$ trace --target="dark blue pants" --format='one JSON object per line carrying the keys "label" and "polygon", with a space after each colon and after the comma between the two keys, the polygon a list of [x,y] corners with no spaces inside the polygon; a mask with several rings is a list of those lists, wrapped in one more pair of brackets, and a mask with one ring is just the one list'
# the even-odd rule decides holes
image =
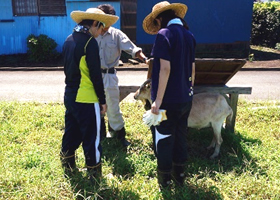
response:
{"label": "dark blue pants", "polygon": [[102,151],[100,141],[100,110],[99,103],[79,103],[75,102],[75,98],[70,95],[64,97],[64,103],[66,108],[65,117],[65,132],[62,139],[62,146],[61,150],[64,155],[70,156],[75,154],[75,150],[82,144],[83,150],[84,152],[86,165],[90,167],[95,166],[100,163],[101,159],[101,155]]}
{"label": "dark blue pants", "polygon": [[160,125],[150,128],[152,129],[154,146],[154,151],[157,158],[158,168],[160,171],[169,172],[172,170],[172,163],[179,165],[184,165],[187,159],[187,144],[186,140],[187,128],[187,119],[188,119],[192,104],[192,102],[186,102],[188,103],[176,104],[162,104],[160,108],[166,110],[167,120],[160,123]]}

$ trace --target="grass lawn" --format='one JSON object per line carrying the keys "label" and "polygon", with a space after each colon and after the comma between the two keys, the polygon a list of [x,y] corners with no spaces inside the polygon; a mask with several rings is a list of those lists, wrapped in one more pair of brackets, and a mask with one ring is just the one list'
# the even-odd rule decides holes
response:
{"label": "grass lawn", "polygon": [[[142,123],[143,107],[141,103],[122,103],[121,106],[126,123],[128,137],[132,144],[126,151],[120,148],[118,142],[113,139],[107,139],[102,142],[103,148],[102,160],[103,164],[103,176],[101,184],[97,187],[93,187],[83,171],[72,177],[65,177],[60,163],[59,154],[64,127],[64,104],[54,103],[47,104],[32,102],[0,102],[0,199],[103,199],[107,200],[168,199],[214,199],[280,199],[280,129],[280,101],[274,102],[263,101],[257,102],[245,101],[241,99],[238,104],[238,109],[235,133],[222,131],[223,141],[219,158],[214,160],[207,159],[212,152],[205,150],[212,138],[212,133],[210,129],[196,130],[191,130],[188,136],[189,152],[188,166],[186,170],[187,176],[185,187],[181,188],[172,187],[170,192],[160,192],[157,182],[156,173],[156,160],[153,153],[151,134],[147,126]],[[84,165],[83,149],[79,148],[76,155],[78,167],[82,169]]]}

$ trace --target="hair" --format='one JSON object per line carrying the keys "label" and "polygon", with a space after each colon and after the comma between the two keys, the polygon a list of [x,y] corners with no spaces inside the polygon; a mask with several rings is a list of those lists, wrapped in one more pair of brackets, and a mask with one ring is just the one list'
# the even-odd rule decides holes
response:
{"label": "hair", "polygon": [[179,17],[183,24],[183,27],[188,30],[189,30],[189,27],[187,23],[184,19]]}
{"label": "hair", "polygon": [[[169,21],[175,18],[179,18],[182,22],[183,23],[183,27],[187,29],[188,31],[189,29],[189,28],[185,20],[181,18],[176,15],[174,10],[168,9],[170,10],[167,10],[159,14],[156,18],[157,19],[158,19],[162,18],[161,25],[160,29],[161,28],[166,28]],[[154,25],[156,25],[157,27],[158,24],[156,20],[154,20]]]}
{"label": "hair", "polygon": [[173,19],[175,18],[179,18],[178,17],[175,13],[175,11],[170,9],[171,10],[167,10],[159,14],[156,18],[157,19],[163,18],[162,19],[161,24],[161,28],[163,28],[167,27],[168,22]]}
{"label": "hair", "polygon": [[[95,20],[83,20],[78,24],[80,25],[90,27],[92,26],[94,21],[97,21]],[[97,20],[98,24],[97,22],[96,27],[98,26],[99,29],[100,27],[104,25],[98,21]]]}
{"label": "hair", "polygon": [[113,6],[109,4],[101,4],[103,5],[99,5],[97,8],[101,10],[106,14],[116,15],[116,12]]}

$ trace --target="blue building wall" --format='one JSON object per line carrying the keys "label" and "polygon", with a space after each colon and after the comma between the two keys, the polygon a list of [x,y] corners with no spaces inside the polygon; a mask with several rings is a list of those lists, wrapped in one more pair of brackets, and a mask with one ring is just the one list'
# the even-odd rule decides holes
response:
{"label": "blue building wall", "polygon": [[[188,10],[185,19],[196,38],[198,44],[208,43],[207,44],[231,43],[243,41],[250,42],[252,16],[253,4],[253,0],[169,0],[170,3],[183,3],[188,6]],[[141,1],[141,6],[138,2],[137,13],[137,44],[150,44],[154,42],[155,36],[151,36],[144,32],[142,25],[143,20],[152,10],[153,5],[159,2],[158,0],[151,0],[147,1]]]}
{"label": "blue building wall", "polygon": [[[84,11],[90,7],[96,7],[101,4],[108,3],[114,6],[116,11],[116,15],[120,16],[120,2],[113,2],[103,1],[93,2],[77,0],[66,0],[66,8],[67,16],[13,16],[12,5],[12,0],[1,0],[0,9],[0,55],[23,53],[27,53],[27,45],[26,38],[31,34],[37,35],[44,34],[48,36],[56,41],[58,45],[57,50],[60,52],[65,39],[72,31],[76,23],[71,19],[70,14],[73,10],[80,10]],[[120,28],[120,20],[118,20],[114,27]]]}
{"label": "blue building wall", "polygon": [[[185,18],[191,30],[194,34],[198,44],[201,48],[196,51],[206,52],[214,52],[218,49],[224,51],[224,49],[233,49],[233,45],[227,46],[221,46],[218,44],[237,44],[238,48],[247,48],[250,40],[253,2],[253,0],[169,0],[170,3],[180,2],[188,5],[188,11]],[[95,2],[87,0],[66,0],[67,16],[19,16],[17,17],[13,16],[11,0],[1,0],[0,9],[0,55],[6,54],[27,53],[27,48],[26,39],[29,34],[39,35],[44,34],[55,40],[58,44],[57,50],[61,51],[64,40],[72,31],[75,24],[70,15],[71,11],[76,10],[85,10],[90,7],[95,7],[101,4],[108,3],[114,6],[118,16],[121,16],[120,10],[121,8],[120,2],[112,1],[113,2],[102,1]],[[152,6],[162,0],[138,0],[137,13],[136,45],[144,46],[153,44],[155,37],[145,33],[142,27],[142,23],[145,16],[151,12]],[[120,19],[114,26],[120,29]],[[216,45],[213,50],[209,44]]]}

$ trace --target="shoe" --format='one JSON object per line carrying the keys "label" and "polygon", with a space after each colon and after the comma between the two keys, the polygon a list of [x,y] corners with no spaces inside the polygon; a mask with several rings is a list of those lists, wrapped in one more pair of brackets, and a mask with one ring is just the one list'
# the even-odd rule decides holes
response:
{"label": "shoe", "polygon": [[185,173],[184,172],[185,167],[184,164],[174,164],[173,162],[172,175],[172,180],[174,181],[176,185],[182,187],[184,183],[184,181],[186,177]]}
{"label": "shoe", "polygon": [[113,130],[110,125],[108,121],[108,131],[106,135],[107,138],[114,138],[116,135],[116,131]]}
{"label": "shoe", "polygon": [[62,166],[63,169],[66,176],[69,176],[67,177],[74,175],[77,171],[75,160],[75,154],[69,156],[67,153],[60,152],[60,159]]}
{"label": "shoe", "polygon": [[101,183],[102,173],[102,166],[100,162],[98,165],[94,166],[87,166],[88,180],[89,178],[91,182],[95,187],[95,185],[99,185]]}
{"label": "shoe", "polygon": [[117,138],[121,143],[123,147],[127,147],[132,144],[127,140],[125,139],[126,133],[124,126],[121,130],[117,131],[115,131],[117,136]]}
{"label": "shoe", "polygon": [[158,177],[158,183],[161,189],[165,189],[169,187],[171,184],[171,172],[167,172],[161,171],[158,169],[157,171],[158,175],[157,173]]}
{"label": "shoe", "polygon": [[132,144],[124,138],[122,139],[120,139],[120,141],[123,147],[127,147]]}

